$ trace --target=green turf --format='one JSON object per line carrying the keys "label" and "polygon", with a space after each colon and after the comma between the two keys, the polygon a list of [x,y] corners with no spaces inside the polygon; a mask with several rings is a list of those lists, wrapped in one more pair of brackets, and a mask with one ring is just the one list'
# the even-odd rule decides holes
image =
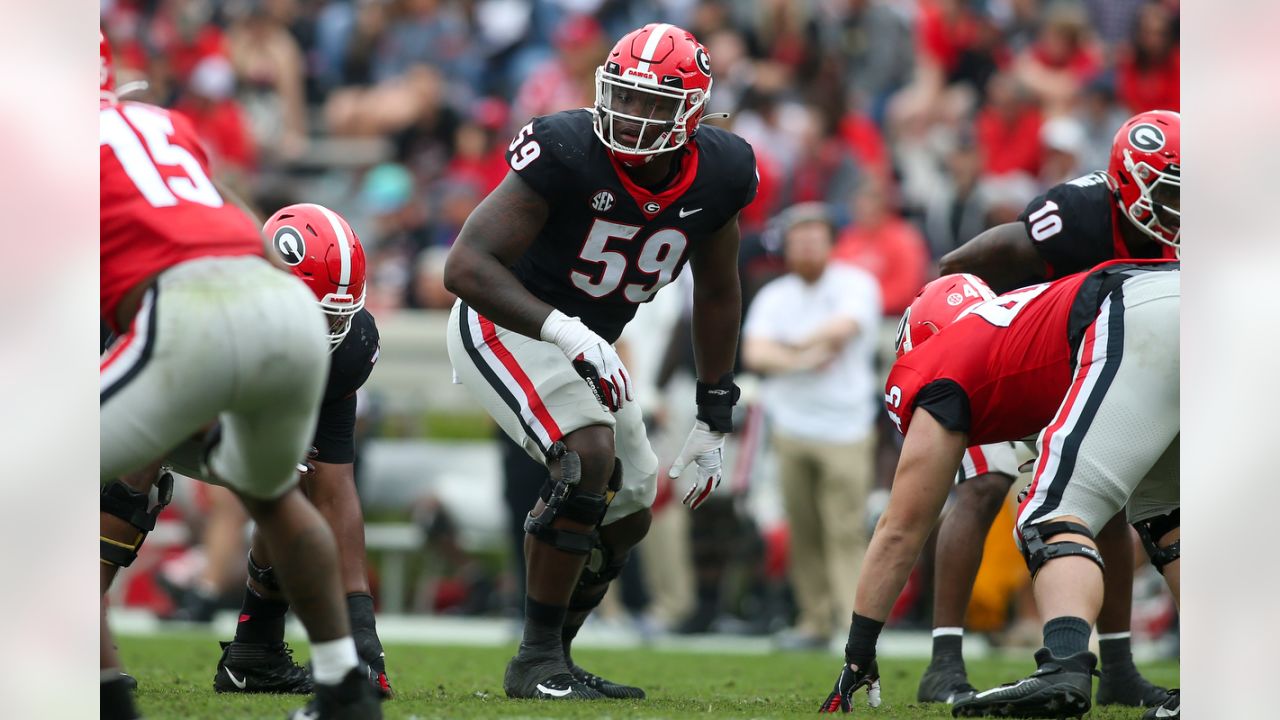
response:
{"label": "green turf", "polygon": [[[388,670],[399,697],[382,705],[387,718],[565,717],[570,718],[752,718],[812,716],[837,674],[840,661],[826,654],[710,655],[642,650],[619,651],[585,650],[574,653],[579,662],[600,675],[645,687],[650,695],[647,701],[602,701],[567,703],[507,700],[501,690],[501,677],[511,648],[388,645]],[[218,654],[216,639],[205,635],[175,634],[164,637],[123,637],[119,642],[127,668],[139,679],[138,703],[151,720],[187,718],[281,718],[290,709],[303,703],[299,696],[226,696],[213,693],[212,677]],[[883,705],[875,712],[861,705],[855,714],[887,720],[951,717],[946,706],[914,704],[916,684],[925,661],[882,661]],[[969,663],[971,682],[983,688],[1023,677],[1034,666],[1029,656],[1024,660],[991,660]],[[1172,662],[1143,667],[1150,680],[1170,686],[1177,685],[1178,667]],[[1127,720],[1141,717],[1136,709],[1095,709],[1088,717],[1097,720]],[[305,662],[305,649],[299,648],[299,660]]]}

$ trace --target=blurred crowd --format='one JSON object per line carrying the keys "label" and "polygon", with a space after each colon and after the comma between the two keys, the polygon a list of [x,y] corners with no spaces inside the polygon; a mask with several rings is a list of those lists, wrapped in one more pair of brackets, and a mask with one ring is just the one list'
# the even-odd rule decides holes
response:
{"label": "blurred crowd", "polygon": [[[506,174],[504,152],[511,137],[530,117],[594,103],[593,72],[617,37],[650,21],[670,22],[689,29],[709,50],[714,80],[709,112],[730,114],[727,120],[712,120],[746,138],[755,149],[760,179],[758,198],[742,213],[742,270],[747,297],[786,271],[780,213],[800,203],[822,203],[832,235],[830,261],[858,267],[878,284],[886,332],[935,270],[937,258],[993,225],[1013,221],[1030,200],[1052,185],[1105,167],[1112,134],[1129,115],[1149,109],[1179,110],[1179,0],[222,0],[101,0],[101,23],[115,50],[118,84],[142,81],[133,95],[188,113],[211,152],[215,174],[266,212],[293,201],[322,202],[344,214],[359,232],[370,260],[368,307],[379,317],[403,309],[445,309],[454,301],[441,282],[445,257],[470,211]],[[699,604],[723,571],[724,557],[694,559]],[[896,434],[882,427],[876,485],[884,485]],[[753,557],[763,578],[777,565],[766,536]],[[884,373],[885,332],[877,331],[876,370]],[[693,533],[720,534],[714,523]]]}

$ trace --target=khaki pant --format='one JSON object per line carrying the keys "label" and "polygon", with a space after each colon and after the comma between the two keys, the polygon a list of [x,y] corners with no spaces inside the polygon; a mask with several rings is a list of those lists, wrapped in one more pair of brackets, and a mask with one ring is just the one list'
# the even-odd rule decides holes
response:
{"label": "khaki pant", "polygon": [[799,611],[796,630],[805,635],[826,638],[847,625],[852,613],[858,577],[868,541],[866,522],[866,500],[873,478],[875,438],[873,434],[853,443],[829,443],[796,439],[774,432],[773,441],[778,457],[781,489],[790,530],[790,573]]}

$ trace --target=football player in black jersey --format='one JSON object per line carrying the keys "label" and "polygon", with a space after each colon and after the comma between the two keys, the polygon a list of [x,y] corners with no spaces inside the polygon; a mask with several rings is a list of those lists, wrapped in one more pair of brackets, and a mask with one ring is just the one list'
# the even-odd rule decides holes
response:
{"label": "football player in black jersey", "polygon": [[[354,479],[354,435],[356,420],[356,392],[367,380],[379,355],[379,335],[372,315],[363,308],[365,293],[365,257],[358,236],[336,212],[316,204],[296,204],[281,209],[265,222],[264,233],[287,266],[312,289],[330,321],[330,367],[313,441],[313,451],[302,469],[302,490],[329,523],[338,545],[340,568],[358,654],[370,670],[370,679],[384,697],[392,696],[381,644],[377,634],[365,563],[364,521]],[[311,693],[312,680],[307,670],[295,663],[284,639],[285,615],[289,607],[275,580],[270,560],[256,532],[248,558],[248,580],[234,640],[221,643],[223,651],[215,672],[214,687],[217,692]]]}
{"label": "football player in black jersey", "polygon": [[693,508],[701,504],[720,482],[722,448],[738,393],[732,374],[741,314],[741,292],[736,268],[739,211],[753,200],[758,182],[751,147],[734,134],[700,123],[713,84],[707,50],[688,32],[668,24],[651,24],[623,36],[597,70],[595,106],[536,118],[521,128],[509,147],[510,173],[470,216],[449,256],[444,283],[460,298],[449,319],[448,348],[457,377],[507,433],[552,474],[526,521],[527,588],[523,639],[505,674],[504,689],[510,698],[644,698],[643,690],[607,681],[577,666],[571,654],[572,639],[648,529],[659,461],[649,445],[631,382],[612,344],[638,308],[690,263],[696,283],[693,320],[698,375],[696,425],[668,474],[695,478],[683,500]]}
{"label": "football player in black jersey", "polygon": [[[1114,258],[1176,258],[1180,240],[1180,118],[1177,112],[1151,111],[1131,117],[1115,135],[1109,168],[1053,187],[1029,204],[1017,222],[993,227],[940,259],[940,273],[971,273],[985,280],[998,292],[1083,271]],[[917,697],[920,702],[951,702],[972,693],[962,657],[962,628],[973,585],[982,557],[983,540],[1005,501],[1009,487],[1018,474],[1016,460],[998,469],[996,463],[966,462],[963,480],[956,488],[953,505],[940,524],[935,583],[933,660],[920,681]],[[1168,692],[1142,677],[1132,662],[1129,634],[1131,609],[1133,550],[1124,516],[1118,514],[1096,537],[1107,563],[1105,601],[1098,619],[1103,670],[1097,691],[1098,705],[1156,706],[1165,701]],[[988,446],[968,450],[979,458],[1014,457],[1012,449]]]}

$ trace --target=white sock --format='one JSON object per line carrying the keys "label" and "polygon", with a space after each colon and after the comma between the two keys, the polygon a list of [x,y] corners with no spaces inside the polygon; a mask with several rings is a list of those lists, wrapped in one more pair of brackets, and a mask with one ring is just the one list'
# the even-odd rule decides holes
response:
{"label": "white sock", "polygon": [[946,636],[951,635],[963,637],[965,631],[960,627],[938,627],[933,629],[932,634],[933,637]]}
{"label": "white sock", "polygon": [[358,657],[353,638],[348,636],[335,640],[311,644],[311,659],[313,676],[315,683],[333,685],[338,684],[358,663]]}

